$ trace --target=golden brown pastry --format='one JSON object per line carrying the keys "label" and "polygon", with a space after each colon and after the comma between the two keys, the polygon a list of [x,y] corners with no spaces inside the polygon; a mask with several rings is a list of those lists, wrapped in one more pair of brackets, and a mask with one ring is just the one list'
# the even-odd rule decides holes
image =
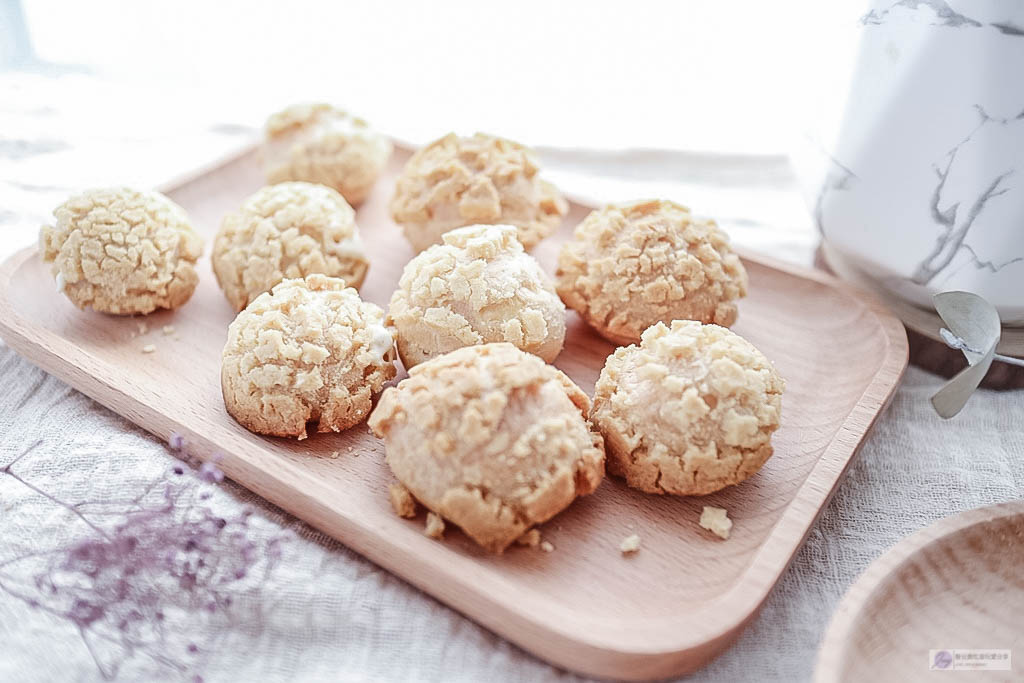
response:
{"label": "golden brown pastry", "polygon": [[553,284],[534,258],[525,252],[517,239],[515,227],[502,225],[476,225],[453,230],[443,235],[444,244],[432,246],[415,257],[406,265],[398,287],[390,301],[388,323],[396,329],[399,355],[406,368],[460,347],[489,342],[506,341],[549,362],[561,351],[565,335],[565,308],[555,291]]}
{"label": "golden brown pastry", "polygon": [[593,492],[603,477],[604,455],[602,441],[586,419],[590,401],[583,392],[559,370],[507,343],[493,343],[462,348],[413,367],[408,378],[384,392],[369,420],[370,429],[386,443],[386,461],[398,480],[430,511],[455,524],[484,548],[499,553],[533,526],[546,521],[568,506],[578,496]]}
{"label": "golden brown pastry", "polygon": [[365,199],[389,159],[392,149],[391,141],[371,128],[368,123],[328,104],[317,103],[293,105],[271,116],[266,123],[263,157],[267,182],[304,181],[326,185],[340,192],[351,205],[357,206]]}
{"label": "golden brown pastry", "polygon": [[213,244],[212,265],[218,282],[232,306],[239,310],[286,278],[300,278],[317,273],[343,279],[349,287],[360,289],[368,269],[368,261],[355,221],[355,212],[338,192],[326,186],[302,182],[287,182],[265,187],[246,199],[239,209],[225,216]]}
{"label": "golden brown pastry", "polygon": [[577,226],[572,239],[562,246],[556,273],[556,287],[566,305],[575,310],[598,332],[616,344],[637,343],[643,331],[655,323],[686,319],[731,326],[737,318],[736,299],[746,295],[747,275],[739,258],[730,248],[727,236],[713,221],[695,218],[687,208],[671,202],[656,200],[608,207],[593,212]]}
{"label": "golden brown pastry", "polygon": [[361,300],[355,290],[346,286],[343,280],[312,274],[304,279],[286,279],[250,303],[231,323],[222,356],[221,383],[226,409],[238,422],[251,431],[268,435],[306,438],[308,422],[319,432],[341,431],[361,422],[370,412],[374,396],[396,374],[392,336],[382,324],[384,315],[379,307]]}
{"label": "golden brown pastry", "polygon": [[79,308],[124,315],[151,312],[159,308],[175,309],[189,300],[198,282],[195,264],[202,251],[203,241],[193,229],[184,211],[161,193],[123,188],[90,189],[72,197],[55,209],[56,225],[41,227],[39,242],[42,259],[50,264],[59,291],[63,293]]}
{"label": "golden brown pastry", "polygon": [[422,148],[411,157],[397,181],[395,193],[391,203],[391,215],[417,252],[441,242],[443,234],[454,228],[474,224],[508,224],[517,227],[519,240],[528,251],[557,228],[568,209],[568,205],[554,186],[540,178],[538,164],[532,150],[518,143],[478,132],[473,137],[460,137],[450,134]]}
{"label": "golden brown pastry", "polygon": [[784,383],[772,364],[749,342],[724,327],[691,321],[673,321],[670,327],[658,322],[643,333],[641,344],[619,348],[608,359],[596,385],[591,419],[604,436],[608,457],[608,472],[625,478],[630,486],[649,493],[703,495],[742,481],[758,471],[772,453],[771,436],[779,424]]}

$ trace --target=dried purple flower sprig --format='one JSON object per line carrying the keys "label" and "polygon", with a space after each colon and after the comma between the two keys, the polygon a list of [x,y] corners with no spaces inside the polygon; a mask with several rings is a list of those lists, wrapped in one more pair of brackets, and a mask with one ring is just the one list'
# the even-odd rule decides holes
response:
{"label": "dried purple flower sprig", "polygon": [[[281,559],[284,536],[262,539],[251,531],[252,510],[247,508],[233,514],[220,514],[210,505],[210,485],[222,482],[225,474],[217,467],[218,457],[195,468],[176,464],[167,477],[152,484],[128,504],[114,523],[103,526],[82,512],[80,504],[68,504],[21,477],[11,469],[43,442],[34,443],[0,471],[84,521],[91,533],[69,545],[0,562],[0,589],[30,606],[63,619],[76,628],[104,678],[114,678],[121,664],[138,652],[181,672],[195,671],[201,648],[193,641],[183,645],[172,637],[196,630],[187,626],[199,615],[213,616],[228,609],[237,596],[260,586]],[[172,433],[169,445],[176,455],[189,462],[184,438]],[[22,582],[8,572],[15,565],[22,567]],[[33,563],[26,572],[24,562]]]}

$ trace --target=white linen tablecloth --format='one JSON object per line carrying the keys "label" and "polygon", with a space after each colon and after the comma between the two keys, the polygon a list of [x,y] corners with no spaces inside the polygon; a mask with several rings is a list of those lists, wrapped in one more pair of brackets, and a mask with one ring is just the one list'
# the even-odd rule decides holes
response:
{"label": "white linen tablecloth", "polygon": [[[163,443],[38,369],[0,343],[0,681],[96,681],[115,674],[118,680],[290,681],[351,680],[539,681],[574,678],[527,654],[236,485],[177,484],[183,499],[209,491],[209,506],[229,517],[248,505],[255,510],[249,532],[259,543],[286,534],[281,561],[263,579],[242,584],[229,608],[175,615],[158,640],[132,644],[81,633],[76,624],[30,604],[41,553],[72,545],[91,531],[67,506],[102,526],[118,518],[147,487],[158,493],[176,461]],[[911,367],[889,410],[880,419],[837,492],[757,618],[727,652],[690,678],[696,681],[802,681],[811,677],[817,646],[834,607],[859,572],[900,538],[942,517],[963,510],[1024,497],[1024,392],[979,392],[955,421],[942,422],[927,401],[943,380]],[[254,133],[250,127],[178,117],[155,138],[145,93],[127,92],[82,74],[0,74],[0,258],[33,241],[40,222],[67,193],[87,185],[121,182],[150,186],[238,145]],[[621,168],[622,153],[595,155],[544,150],[551,176],[574,194],[617,199],[643,191],[689,202],[722,219],[736,242],[806,263],[814,238],[788,173],[776,160],[687,160],[688,167],[705,169],[671,183],[672,169],[659,169],[655,193],[651,177],[610,177],[610,169]],[[141,112],[137,125],[88,114],[88,102],[115,99]],[[39,440],[41,444],[12,468],[16,479],[1,469]],[[721,162],[750,172],[716,175],[712,169]],[[80,98],[81,106],[54,106]]]}

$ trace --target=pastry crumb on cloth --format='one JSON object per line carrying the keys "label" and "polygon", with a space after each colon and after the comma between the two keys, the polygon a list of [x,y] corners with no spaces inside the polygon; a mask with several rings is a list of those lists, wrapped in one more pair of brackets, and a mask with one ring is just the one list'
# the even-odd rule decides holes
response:
{"label": "pastry crumb on cloth", "polygon": [[568,377],[553,367],[505,342],[461,348],[413,367],[407,379],[384,391],[367,424],[384,441],[387,465],[421,505],[454,524],[487,550],[499,553],[534,526],[550,519],[579,496],[591,493],[604,477],[603,442],[586,418],[590,400]]}

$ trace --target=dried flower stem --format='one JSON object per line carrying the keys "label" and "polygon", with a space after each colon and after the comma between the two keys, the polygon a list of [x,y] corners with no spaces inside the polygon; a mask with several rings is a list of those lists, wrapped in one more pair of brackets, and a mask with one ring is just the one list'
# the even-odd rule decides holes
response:
{"label": "dried flower stem", "polygon": [[31,490],[58,505],[67,509],[71,512],[94,531],[105,538],[109,538],[105,532],[85,517],[75,506],[66,504],[13,472],[11,468],[18,462],[42,444],[42,440],[38,440],[23,451],[11,462],[0,469],[0,474],[5,474]]}
{"label": "dried flower stem", "polygon": [[[262,584],[281,558],[281,538],[253,539],[249,526],[252,509],[228,516],[217,513],[208,504],[211,493],[207,485],[221,482],[224,476],[214,461],[202,464],[192,477],[183,477],[191,468],[176,464],[168,477],[150,483],[137,497],[121,502],[122,510],[87,513],[82,508],[99,502],[66,503],[13,472],[12,467],[42,444],[36,441],[0,471],[57,506],[66,509],[87,525],[91,533],[64,546],[30,553],[0,562],[0,590],[34,608],[74,625],[103,678],[114,678],[122,662],[139,653],[180,672],[195,671],[201,649],[192,641],[182,648],[185,660],[175,660],[169,639],[194,631],[191,620],[202,614],[215,614],[229,608],[235,597]],[[96,645],[102,641],[114,647],[116,655],[105,660]],[[19,563],[34,563],[17,577],[11,572]],[[88,517],[98,515],[112,521],[103,528]],[[184,440],[172,439],[172,450],[183,451]],[[168,620],[185,618],[190,622],[170,625]]]}

